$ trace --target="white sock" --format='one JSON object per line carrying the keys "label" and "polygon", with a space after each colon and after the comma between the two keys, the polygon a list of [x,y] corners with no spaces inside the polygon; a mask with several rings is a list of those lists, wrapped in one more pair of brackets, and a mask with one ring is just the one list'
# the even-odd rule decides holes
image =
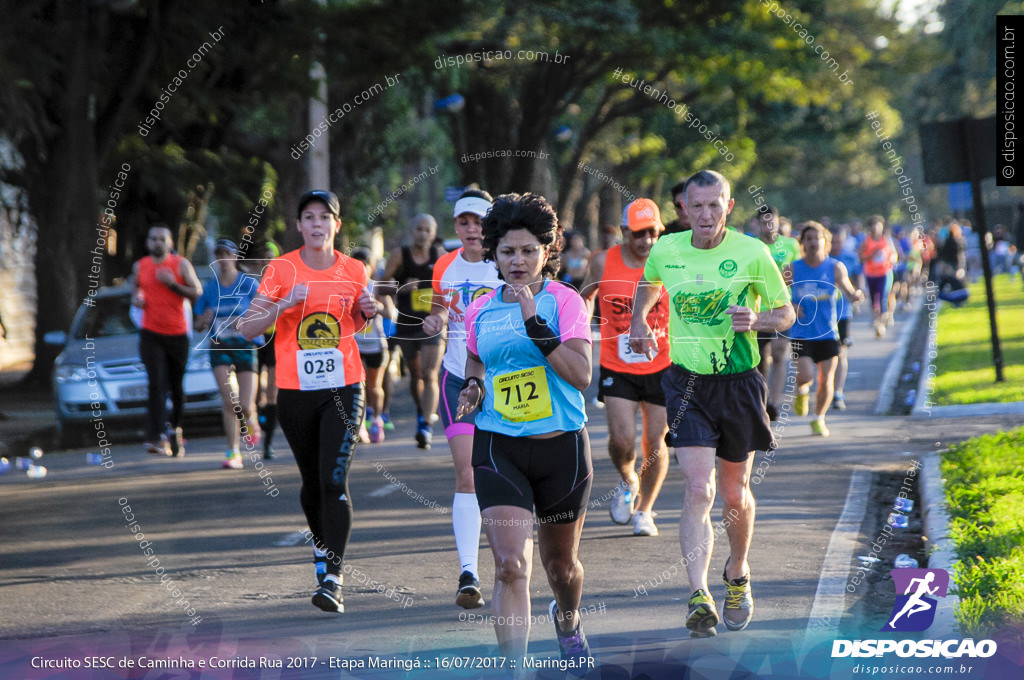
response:
{"label": "white sock", "polygon": [[342,576],[340,575],[328,574],[324,577],[324,581],[331,581],[337,583],[338,585],[342,585]]}
{"label": "white sock", "polygon": [[480,578],[477,571],[481,524],[481,516],[478,502],[475,493],[458,493],[454,494],[453,507],[453,526],[457,550],[462,571],[470,571],[475,578]]}

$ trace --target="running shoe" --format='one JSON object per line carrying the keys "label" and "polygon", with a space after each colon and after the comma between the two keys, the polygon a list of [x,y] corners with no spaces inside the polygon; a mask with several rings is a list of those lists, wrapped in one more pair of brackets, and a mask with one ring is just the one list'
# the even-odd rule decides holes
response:
{"label": "running shoe", "polygon": [[653,520],[653,513],[639,511],[633,514],[634,536],[656,536],[660,533]]}
{"label": "running shoe", "polygon": [[243,469],[243,461],[240,452],[228,451],[222,465],[222,469]]}
{"label": "running shoe", "polygon": [[819,436],[826,437],[830,437],[830,432],[823,421],[815,419],[811,421],[810,426],[813,434]]}
{"label": "running shoe", "polygon": [[809,411],[809,393],[805,394],[798,393],[794,403],[794,413],[799,416],[806,416]]}
{"label": "running shoe", "polygon": [[344,607],[342,589],[341,584],[332,580],[323,580],[320,586],[313,595],[311,600],[313,605],[326,612],[344,613]]}
{"label": "running shoe", "polygon": [[183,432],[181,427],[173,428],[172,429],[168,423],[166,436],[169,441],[170,450],[172,455],[176,457],[183,457],[185,454],[185,441],[183,437]]}
{"label": "running shoe", "polygon": [[394,424],[391,421],[389,413],[382,413],[381,418],[383,422],[383,426],[386,431],[393,431],[395,428]]}
{"label": "running shoe", "polygon": [[833,398],[832,407],[836,410],[841,411],[845,411],[847,407],[843,393],[836,393]]}
{"label": "running shoe", "polygon": [[147,453],[158,455],[172,456],[172,454],[169,439],[166,435],[161,435],[159,439],[156,443],[147,442],[144,446]]}
{"label": "running shoe", "polygon": [[628,524],[633,517],[636,498],[639,491],[639,482],[629,485],[623,480],[618,484],[610,504],[609,510],[611,518],[615,523],[622,525]]}
{"label": "running shoe", "polygon": [[750,622],[753,612],[753,605],[749,573],[744,576],[730,581],[727,577],[725,568],[723,568],[723,578],[726,588],[726,597],[722,613],[722,619],[728,629],[732,631],[739,631],[744,629]]}
{"label": "running shoe", "polygon": [[459,579],[459,585],[456,600],[456,604],[465,609],[473,609],[481,607],[485,604],[480,588],[479,582],[470,571],[463,571]]}
{"label": "running shoe", "polygon": [[384,431],[384,424],[382,418],[378,416],[372,420],[369,430],[369,442],[376,443],[382,442],[385,438]]}
{"label": "running shoe", "polygon": [[691,596],[688,602],[688,612],[685,625],[691,632],[691,636],[698,637],[716,635],[715,627],[719,620],[714,601],[711,595],[703,589],[698,589]]}
{"label": "running shoe", "polygon": [[423,449],[430,449],[432,440],[432,427],[428,424],[425,423],[419,427],[416,434],[416,439],[418,448]]}
{"label": "running shoe", "polygon": [[569,634],[563,634],[559,628],[557,616],[557,602],[553,599],[549,605],[549,615],[553,621],[560,650],[560,658],[564,660],[588,658],[592,656],[586,636],[582,629],[582,623],[577,614],[578,621],[575,631]]}

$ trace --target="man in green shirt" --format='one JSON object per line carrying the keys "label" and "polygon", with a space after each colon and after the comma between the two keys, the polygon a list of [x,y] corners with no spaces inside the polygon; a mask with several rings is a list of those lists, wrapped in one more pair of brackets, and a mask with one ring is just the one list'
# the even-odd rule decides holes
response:
{"label": "man in green shirt", "polygon": [[[774,332],[758,332],[758,341],[761,360],[758,369],[765,378],[768,384],[767,412],[771,421],[777,420],[779,413],[779,407],[788,371],[788,361],[791,353],[789,338]],[[779,209],[769,205],[763,205],[758,207],[758,231],[756,235],[768,247],[779,270],[802,257],[802,252],[798,241],[794,238],[780,234]],[[762,300],[762,311],[766,302]]]}
{"label": "man in green shirt", "polygon": [[685,475],[686,489],[680,523],[680,543],[693,593],[689,601],[686,625],[694,637],[714,636],[719,617],[706,580],[715,536],[709,515],[715,499],[717,457],[718,484],[723,495],[723,525],[728,536],[731,554],[725,565],[726,602],[721,616],[729,630],[743,630],[752,618],[753,607],[747,558],[755,516],[755,503],[749,485],[754,451],[775,449],[766,410],[766,384],[756,368],[760,360],[756,333],[787,330],[795,320],[788,290],[767,246],[725,226],[734,204],[728,180],[718,172],[702,170],[687,181],[686,208],[693,231],[660,238],[651,251],[633,303],[630,342],[632,351],[652,355],[656,340],[645,318],[664,284],[670,300],[670,365],[663,377],[670,441]]}

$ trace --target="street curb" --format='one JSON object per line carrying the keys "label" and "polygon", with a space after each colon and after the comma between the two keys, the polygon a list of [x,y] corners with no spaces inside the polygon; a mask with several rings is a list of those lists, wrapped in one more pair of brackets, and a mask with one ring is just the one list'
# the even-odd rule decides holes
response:
{"label": "street curb", "polygon": [[[940,466],[941,455],[938,451],[925,454],[922,467],[919,491],[922,503],[922,515],[924,522],[924,535],[931,545],[929,552],[928,568],[945,569],[951,576],[958,561],[952,540],[949,536],[949,518]],[[955,612],[959,605],[959,599],[951,589],[938,608],[932,625],[929,629],[929,636],[938,639],[959,638],[955,616]]]}
{"label": "street curb", "polygon": [[[911,417],[925,417],[934,415],[935,407],[931,405],[931,397],[934,387],[935,367],[929,356],[929,348],[934,348],[937,352],[937,320],[935,324],[929,323],[928,336],[920,357],[921,369],[917,389],[917,397],[910,414]],[[943,301],[938,299],[934,289],[926,287],[926,295],[932,293],[929,303],[932,307],[929,311],[929,322],[933,313],[936,319],[943,305]]]}
{"label": "street curb", "polygon": [[886,415],[891,410],[895,391],[895,386],[899,379],[900,373],[907,354],[909,344],[918,323],[923,302],[923,296],[915,296],[910,318],[901,331],[896,350],[890,358],[880,385],[874,413],[876,415]]}

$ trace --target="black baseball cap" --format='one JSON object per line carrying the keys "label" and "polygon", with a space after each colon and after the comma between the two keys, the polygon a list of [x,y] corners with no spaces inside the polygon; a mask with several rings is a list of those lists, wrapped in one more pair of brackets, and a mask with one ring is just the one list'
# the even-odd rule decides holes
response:
{"label": "black baseball cap", "polygon": [[340,219],[340,202],[336,194],[332,192],[323,190],[314,190],[306,193],[299,199],[298,206],[297,217],[301,218],[302,212],[308,204],[314,201],[318,201],[323,202],[334,216]]}

